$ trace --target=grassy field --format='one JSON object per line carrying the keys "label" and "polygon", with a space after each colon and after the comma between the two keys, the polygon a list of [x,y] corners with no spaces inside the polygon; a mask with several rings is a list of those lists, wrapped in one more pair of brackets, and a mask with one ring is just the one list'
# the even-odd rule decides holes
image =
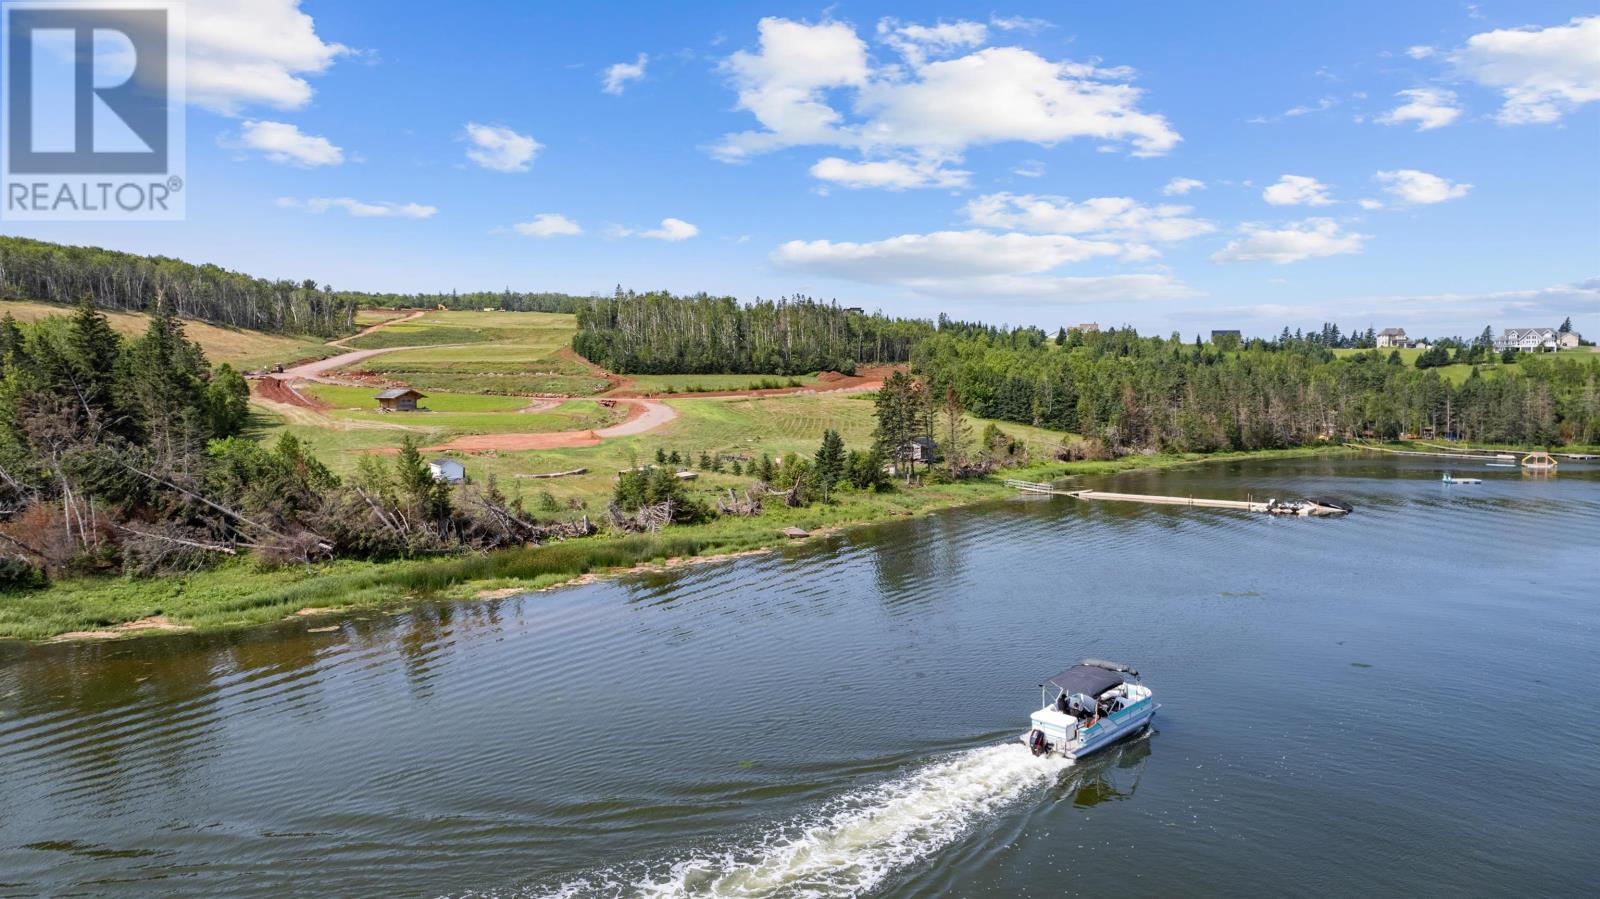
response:
{"label": "grassy field", "polygon": [[[530,400],[525,397],[436,392],[427,394],[421,405],[434,412],[514,412],[529,406]],[[374,397],[378,390],[372,387],[319,384],[310,384],[300,387],[301,392],[337,409],[355,411],[373,411],[376,405]]]}
{"label": "grassy field", "polygon": [[606,390],[612,383],[568,350],[576,325],[575,316],[549,313],[515,312],[431,312],[421,318],[392,325],[347,343],[353,349],[414,346],[423,348],[393,352],[365,360],[357,367],[386,379],[405,382],[420,389],[489,394],[532,394],[591,395]]}
{"label": "grassy field", "polygon": [[[201,345],[212,363],[226,362],[242,370],[261,368],[273,364],[328,357],[342,351],[326,346],[321,338],[288,336],[225,327],[187,320],[184,324],[186,334]],[[9,313],[20,322],[33,321],[50,316],[71,315],[72,307],[16,300],[0,300],[0,315]],[[148,328],[149,316],[143,313],[109,311],[104,313],[113,328],[126,337],[142,335]]]}
{"label": "grassy field", "polygon": [[[1441,377],[1458,386],[1466,381],[1475,367],[1481,376],[1516,375],[1517,365],[1505,365],[1496,357],[1493,362],[1478,365],[1454,364],[1436,368]],[[1589,346],[1559,351],[1554,354],[1541,354],[1541,358],[1555,358],[1563,361],[1584,362],[1597,358]],[[1397,349],[1403,363],[1408,366],[1414,366],[1416,359],[1424,351],[1417,349]],[[1336,349],[1332,351],[1336,356],[1345,357],[1371,351],[1351,349]],[[1380,351],[1387,357],[1388,351]]]}

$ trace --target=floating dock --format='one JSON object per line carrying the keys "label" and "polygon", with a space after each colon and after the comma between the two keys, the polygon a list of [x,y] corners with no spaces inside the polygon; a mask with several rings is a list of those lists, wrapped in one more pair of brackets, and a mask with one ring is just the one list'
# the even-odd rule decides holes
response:
{"label": "floating dock", "polygon": [[1006,485],[1027,493],[1064,496],[1085,500],[1113,501],[1226,509],[1262,513],[1270,512],[1268,503],[1264,502],[1120,493],[1084,489],[1064,490],[1045,483],[1036,483],[1017,480],[1006,480]]}
{"label": "floating dock", "polygon": [[1345,447],[1394,455],[1418,457],[1443,458],[1458,460],[1504,461],[1505,455],[1489,455],[1469,454],[1458,452],[1433,452],[1406,450],[1400,450],[1353,443],[1344,443]]}

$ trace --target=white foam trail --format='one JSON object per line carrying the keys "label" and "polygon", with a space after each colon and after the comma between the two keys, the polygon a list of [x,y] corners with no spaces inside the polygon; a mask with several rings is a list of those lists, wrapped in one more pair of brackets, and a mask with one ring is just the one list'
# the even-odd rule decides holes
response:
{"label": "white foam trail", "polygon": [[954,842],[976,822],[1033,788],[1053,781],[1071,761],[1035,758],[1019,742],[965,751],[874,787],[850,793],[830,802],[822,810],[771,829],[749,845],[693,856],[658,866],[637,879],[618,870],[602,871],[593,877],[564,884],[549,896],[727,897],[734,899],[787,896],[803,897],[852,896],[870,891],[892,874]]}

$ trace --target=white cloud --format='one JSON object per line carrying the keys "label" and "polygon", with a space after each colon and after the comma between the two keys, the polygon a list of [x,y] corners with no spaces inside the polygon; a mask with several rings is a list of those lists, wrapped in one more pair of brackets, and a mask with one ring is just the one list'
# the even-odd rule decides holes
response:
{"label": "white cloud", "polygon": [[1418,170],[1407,169],[1377,172],[1374,178],[1386,185],[1384,190],[1410,204],[1433,204],[1466,196],[1473,185],[1452,182],[1439,176]]}
{"label": "white cloud", "polygon": [[1244,237],[1231,243],[1210,258],[1215,262],[1238,262],[1263,261],[1284,264],[1312,258],[1360,252],[1368,236],[1351,232],[1342,233],[1337,222],[1325,218],[1312,218],[1277,229],[1259,225],[1246,225],[1241,228]]}
{"label": "white cloud", "polygon": [[548,237],[578,235],[583,233],[579,224],[563,215],[556,213],[540,213],[529,222],[513,224],[513,228],[518,234],[535,237]]}
{"label": "white cloud", "polygon": [[988,27],[983,23],[968,21],[948,23],[941,21],[934,25],[904,24],[893,18],[883,18],[877,23],[877,33],[880,41],[896,50],[910,65],[921,66],[928,57],[942,57],[963,49],[982,45],[988,40]]}
{"label": "white cloud", "polygon": [[342,209],[354,218],[380,218],[385,217],[415,219],[431,218],[438,211],[437,207],[413,203],[397,203],[385,201],[373,202],[362,201],[347,197],[333,198],[310,198],[303,200],[281,196],[276,202],[280,207],[303,209],[309,212],[321,214],[331,209]]}
{"label": "white cloud", "polygon": [[1379,123],[1395,125],[1416,121],[1418,131],[1431,130],[1449,125],[1459,117],[1462,111],[1458,104],[1455,92],[1438,88],[1419,88],[1396,92],[1396,96],[1404,98],[1406,102],[1376,119]]}
{"label": "white cloud", "polygon": [[1046,168],[1043,162],[1036,160],[1027,160],[1012,169],[1013,174],[1023,177],[1032,178],[1042,177],[1046,172]]}
{"label": "white cloud", "polygon": [[[1176,242],[1215,231],[1215,225],[1205,220],[1188,217],[1192,207],[1171,205],[1147,206],[1125,197],[1104,197],[1075,202],[1062,197],[997,193],[974,198],[963,210],[972,223],[985,227],[1049,234],[1082,234],[1098,240]],[[1133,247],[1133,255],[1137,257],[1155,255],[1147,248]]]}
{"label": "white cloud", "polygon": [[1381,209],[1385,206],[1382,201],[1370,198],[1362,198],[1357,201],[1361,209],[1369,211]]}
{"label": "white cloud", "polygon": [[1418,60],[1428,58],[1436,55],[1437,51],[1435,47],[1424,45],[1415,45],[1407,48],[1406,55],[1412,59]]}
{"label": "white cloud", "polygon": [[1298,117],[1327,110],[1337,105],[1338,101],[1330,97],[1323,97],[1316,104],[1295,106],[1285,111],[1283,115],[1289,117]]}
{"label": "white cloud", "polygon": [[617,63],[610,66],[606,69],[603,78],[603,92],[614,95],[621,95],[627,83],[644,77],[649,55],[641,52],[633,63]]}
{"label": "white cloud", "polygon": [[1163,195],[1174,196],[1185,195],[1197,189],[1203,189],[1207,186],[1202,180],[1184,177],[1174,177],[1162,189]]}
{"label": "white cloud", "polygon": [[1581,105],[1600,99],[1600,16],[1575,17],[1566,24],[1542,28],[1502,29],[1473,35],[1463,47],[1449,54],[1448,59],[1459,73],[1480,84],[1501,91],[1504,101],[1496,119],[1503,124],[1549,124]]}
{"label": "white cloud", "polygon": [[[677,242],[689,239],[699,234],[699,227],[680,219],[669,217],[662,220],[659,227],[654,229],[636,232],[639,236],[671,242]],[[619,233],[626,235],[634,232],[624,229],[619,229]]]}
{"label": "white cloud", "polygon": [[341,44],[325,41],[317,35],[312,17],[301,11],[299,0],[211,0],[188,4],[186,19],[186,88],[188,101],[223,114],[237,115],[244,106],[264,105],[282,109],[299,109],[309,102],[314,91],[304,77],[325,72],[338,57],[354,52]]}
{"label": "white cloud", "polygon": [[1277,183],[1266,187],[1262,194],[1263,200],[1272,205],[1302,205],[1317,206],[1328,205],[1334,202],[1328,195],[1329,188],[1313,177],[1284,174]]}
{"label": "white cloud", "polygon": [[344,160],[344,151],[323,137],[303,133],[294,124],[250,120],[242,123],[238,140],[227,142],[227,146],[260,151],[271,161],[309,167],[341,164]]}
{"label": "white cloud", "polygon": [[[808,24],[769,16],[759,22],[759,50],[735,52],[722,67],[738,92],[737,106],[753,114],[763,129],[726,135],[712,152],[730,162],[780,148],[809,145],[837,146],[883,155],[910,152],[926,160],[955,163],[970,146],[1012,141],[1049,145],[1079,137],[1130,144],[1135,155],[1157,155],[1172,149],[1181,139],[1162,116],[1138,109],[1144,92],[1126,83],[1131,70],[1049,60],[1017,47],[988,47],[960,56],[908,66],[873,67],[865,44],[850,25],[838,22]],[[915,45],[923,56],[968,48],[979,32],[970,22],[949,26],[892,26],[889,33],[903,43],[918,35]],[[945,31],[908,31],[913,27]]]}
{"label": "white cloud", "polygon": [[936,162],[919,160],[899,160],[852,162],[836,157],[827,157],[815,163],[809,171],[813,177],[851,188],[873,187],[894,190],[928,187],[954,188],[966,186],[971,172],[945,168]]}
{"label": "white cloud", "polygon": [[1102,276],[1055,276],[1044,274],[1063,265],[1119,254],[1123,249],[1115,243],[1082,240],[1066,235],[999,234],[976,230],[909,234],[872,242],[790,241],[777,248],[771,256],[774,265],[785,270],[864,283],[904,287],[927,295],[1038,298],[1077,303],[1115,299],[1174,299],[1194,295],[1191,289],[1166,274],[1137,274]]}
{"label": "white cloud", "polygon": [[466,138],[475,146],[467,151],[467,157],[481,167],[493,171],[510,173],[527,171],[542,145],[531,136],[520,134],[506,127],[468,123],[465,127]]}

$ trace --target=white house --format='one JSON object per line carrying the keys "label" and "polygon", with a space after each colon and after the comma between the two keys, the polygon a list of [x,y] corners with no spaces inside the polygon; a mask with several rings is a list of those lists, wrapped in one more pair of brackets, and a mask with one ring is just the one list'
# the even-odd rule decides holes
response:
{"label": "white house", "polygon": [[460,461],[446,457],[439,457],[428,462],[429,470],[435,480],[453,484],[465,482],[466,478],[464,466]]}
{"label": "white house", "polygon": [[1503,330],[1502,334],[1495,342],[1495,348],[1500,351],[1511,349],[1523,352],[1554,351],[1558,346],[1558,336],[1555,328],[1546,327],[1536,328],[1508,328]]}
{"label": "white house", "polygon": [[1568,331],[1559,333],[1558,338],[1559,347],[1563,349],[1574,348],[1581,346],[1581,336],[1575,332]]}
{"label": "white house", "polygon": [[1380,348],[1409,348],[1410,343],[1403,328],[1386,328],[1376,334],[1376,346]]}

